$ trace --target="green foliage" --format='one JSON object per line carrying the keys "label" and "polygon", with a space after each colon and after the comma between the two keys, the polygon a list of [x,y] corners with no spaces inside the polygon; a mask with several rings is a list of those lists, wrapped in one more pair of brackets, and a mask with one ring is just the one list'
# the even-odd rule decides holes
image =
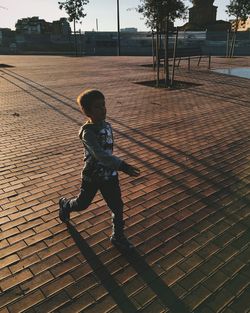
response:
{"label": "green foliage", "polygon": [[159,28],[167,22],[165,21],[173,22],[177,18],[184,18],[186,14],[187,9],[184,4],[182,0],[141,0],[142,4],[138,6],[138,12],[143,14],[146,19],[146,25],[150,27],[153,31],[159,27]]}
{"label": "green foliage", "polygon": [[248,0],[231,0],[229,6],[228,4],[226,12],[231,16],[232,16],[236,17],[237,21],[239,19],[245,22],[250,14],[250,1]]}
{"label": "green foliage", "polygon": [[69,22],[75,21],[79,21],[87,15],[84,12],[84,5],[88,4],[89,2],[89,0],[64,0],[59,2],[58,1],[59,7],[60,9],[64,9],[68,15],[69,16],[68,18]]}

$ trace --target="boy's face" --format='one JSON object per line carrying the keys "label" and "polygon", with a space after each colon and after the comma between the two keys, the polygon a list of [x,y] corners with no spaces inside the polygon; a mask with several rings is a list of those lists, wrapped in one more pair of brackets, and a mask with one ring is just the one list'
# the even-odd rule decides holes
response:
{"label": "boy's face", "polygon": [[93,102],[91,106],[91,108],[89,112],[88,111],[88,115],[93,123],[97,123],[105,120],[106,116],[105,98],[96,98]]}

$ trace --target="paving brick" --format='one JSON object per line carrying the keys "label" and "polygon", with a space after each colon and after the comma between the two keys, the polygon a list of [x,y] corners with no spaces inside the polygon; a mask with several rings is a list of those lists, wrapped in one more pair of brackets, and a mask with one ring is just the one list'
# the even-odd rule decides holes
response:
{"label": "paving brick", "polygon": [[128,296],[132,295],[141,289],[143,289],[145,285],[145,283],[143,279],[138,275],[136,277],[132,277],[132,279],[131,279],[124,284],[123,289]]}
{"label": "paving brick", "polygon": [[22,290],[18,287],[14,287],[7,292],[1,294],[0,297],[0,308],[6,307],[9,304],[19,299],[23,296],[23,294]]}
{"label": "paving brick", "polygon": [[28,245],[32,245],[43,240],[44,239],[51,236],[51,234],[48,230],[44,231],[40,233],[34,235],[26,239],[25,240],[26,244]]}
{"label": "paving brick", "polygon": [[186,272],[190,272],[191,271],[196,267],[203,262],[203,259],[197,254],[195,253],[190,256],[191,257],[186,258],[186,260],[179,265],[180,269],[181,269]]}
{"label": "paving brick", "polygon": [[48,269],[50,269],[55,268],[53,267],[61,262],[57,255],[52,255],[47,258],[44,259],[38,263],[35,264],[30,266],[30,269],[34,275],[36,275]]}
{"label": "paving brick", "polygon": [[18,261],[19,259],[18,255],[14,254],[10,255],[6,257],[1,260],[0,268],[3,268]]}
{"label": "paving brick", "polygon": [[212,291],[215,291],[223,285],[228,281],[229,277],[225,275],[222,271],[218,271],[210,277],[203,283],[205,287]]}
{"label": "paving brick", "polygon": [[80,264],[79,260],[76,258],[74,257],[66,261],[60,263],[52,268],[51,271],[54,276],[57,277],[68,272],[68,271],[72,270]]}
{"label": "paving brick", "polygon": [[161,277],[165,283],[169,286],[170,286],[182,278],[185,274],[183,271],[176,266],[176,267],[173,268],[169,270],[164,274]]}
{"label": "paving brick", "polygon": [[54,312],[58,311],[58,309],[70,301],[70,300],[65,292],[63,292],[47,299],[42,303],[39,305],[35,307],[35,312],[43,313],[44,312]]}
{"label": "paving brick", "polygon": [[202,272],[208,276],[213,274],[216,270],[222,266],[223,262],[223,261],[218,258],[216,257],[218,256],[213,255],[212,257],[207,259],[203,264],[201,264],[199,268]]}
{"label": "paving brick", "polygon": [[43,220],[40,218],[36,219],[35,219],[29,222],[27,222],[23,224],[18,226],[18,228],[20,231],[24,231],[29,229],[33,229],[33,227],[36,227],[34,226],[39,225],[43,223]]}
{"label": "paving brick", "polygon": [[193,240],[189,242],[188,245],[182,246],[177,249],[177,251],[185,257],[189,256],[191,254],[199,249],[200,247],[198,243],[195,241]]}
{"label": "paving brick", "polygon": [[1,281],[1,288],[4,292],[5,291],[18,285],[22,282],[26,280],[27,280],[33,276],[31,272],[27,269],[20,272],[14,276],[9,277]]}
{"label": "paving brick", "polygon": [[8,241],[11,245],[19,241],[24,240],[27,238],[28,238],[35,234],[36,233],[32,230],[28,230],[26,231],[25,231],[20,234],[13,236],[9,238],[8,237]]}
{"label": "paving brick", "polygon": [[57,243],[62,242],[60,241],[65,242],[66,240],[66,239],[70,237],[69,233],[65,231],[59,233],[58,234],[52,235],[48,238],[45,240],[44,240],[45,242],[49,247],[55,245]]}
{"label": "paving brick", "polygon": [[65,275],[57,279],[43,287],[42,288],[43,293],[48,297],[49,296],[61,290],[66,288],[66,287],[70,285],[74,282],[73,278],[69,275]]}
{"label": "paving brick", "polygon": [[26,247],[26,244],[25,247],[27,248],[22,248],[24,249],[18,251],[17,253],[20,258],[21,259],[22,259],[31,255],[46,248],[46,246],[43,242],[39,242],[30,246]]}
{"label": "paving brick", "polygon": [[89,291],[88,289],[88,293],[93,297],[95,301],[98,301],[104,297],[109,293],[106,288],[101,285],[99,285],[95,286],[96,287],[90,289]]}
{"label": "paving brick", "polygon": [[245,264],[238,259],[238,258],[234,258],[227,263],[223,266],[222,270],[227,276],[231,277],[235,275],[237,273],[243,268],[244,268]]}
{"label": "paving brick", "polygon": [[141,307],[148,304],[150,302],[154,299],[156,298],[156,294],[153,292],[151,288],[147,287],[138,292],[137,294],[133,296],[133,298]]}
{"label": "paving brick", "polygon": [[[94,301],[94,299],[87,293],[86,293],[75,299],[74,298],[74,302],[71,302],[66,306],[59,311],[61,312],[74,312],[85,311]],[[58,301],[57,302],[58,304]]]}
{"label": "paving brick", "polygon": [[187,296],[188,291],[187,293],[187,290],[186,290],[177,283],[176,283],[171,286],[171,290],[173,291],[177,298],[178,297],[179,299],[183,299],[186,294]]}
{"label": "paving brick", "polygon": [[3,239],[0,243],[0,249],[2,249],[10,246],[9,245],[9,244],[7,240],[5,239]]}
{"label": "paving brick", "polygon": [[[162,259],[161,259],[157,262],[158,266],[162,267],[165,271],[166,271],[171,268],[177,264],[179,264],[183,259],[183,257],[177,252],[175,251],[170,254]],[[181,270],[183,270],[181,266],[179,266]]]}
{"label": "paving brick", "polygon": [[248,312],[249,310],[249,299],[250,293],[249,288],[244,291],[239,298],[237,298],[235,302],[231,305],[230,304],[230,309],[234,312],[240,311],[241,312]]}
{"label": "paving brick", "polygon": [[[85,262],[86,263],[82,264],[83,263],[82,261],[80,266],[76,266],[76,267],[71,273],[71,274],[75,280],[77,280],[83,277],[92,273],[93,271],[92,266],[91,268],[90,264]],[[74,261],[77,265],[77,263],[80,264],[80,262],[78,261]]]}
{"label": "paving brick", "polygon": [[11,275],[11,273],[9,269],[10,268],[5,267],[4,268],[0,270],[0,279],[1,277],[0,281],[1,280]]}
{"label": "paving brick", "polygon": [[32,307],[36,304],[42,301],[44,298],[43,294],[39,291],[39,290],[25,296],[20,300],[16,303],[9,305],[8,308],[11,313],[19,312],[23,312]]}
{"label": "paving brick", "polygon": [[21,271],[21,270],[26,268],[33,264],[34,264],[40,261],[40,258],[35,254],[27,258],[20,260],[19,259],[15,261],[15,263],[9,266],[10,269],[13,274],[15,274],[17,272]]}
{"label": "paving brick", "polygon": [[25,219],[22,217],[20,218],[19,218],[13,221],[8,222],[2,225],[1,226],[2,231],[5,231],[10,229],[16,226],[18,226],[24,223],[25,223]]}
{"label": "paving brick", "polygon": [[212,296],[211,297],[207,302],[208,308],[209,306],[212,310],[213,311],[219,311],[226,307],[229,302],[233,299],[233,296],[231,292],[225,288],[223,288],[216,294]]}
{"label": "paving brick", "polygon": [[242,293],[244,293],[244,290],[248,290],[247,289],[249,286],[249,279],[247,276],[243,276],[243,274],[240,274],[236,276],[229,282],[231,283],[227,285],[227,289],[234,295],[237,296]]}
{"label": "paving brick", "polygon": [[207,299],[211,294],[211,292],[206,288],[201,285],[196,288],[187,296],[184,299],[185,304],[188,306],[193,313],[194,308],[195,309]]}
{"label": "paving brick", "polygon": [[63,242],[59,242],[52,246],[48,247],[46,247],[46,248],[42,250],[37,253],[39,257],[43,260],[61,251],[65,248],[65,246]]}
{"label": "paving brick", "polygon": [[[180,286],[189,291],[191,289],[195,287],[196,285],[201,283],[206,277],[203,273],[196,269],[187,275],[179,282]],[[183,274],[184,276],[184,273]]]}
{"label": "paving brick", "polygon": [[37,289],[42,286],[46,284],[54,278],[52,274],[48,271],[44,271],[44,272],[35,276],[34,276],[27,281],[25,282],[20,285],[21,289],[25,292],[29,292],[33,290]]}
{"label": "paving brick", "polygon": [[21,241],[17,243],[10,246],[4,248],[4,249],[1,253],[2,258],[3,258],[17,252],[17,253],[21,251],[20,250],[24,248],[25,246],[26,248],[26,245],[24,241]]}

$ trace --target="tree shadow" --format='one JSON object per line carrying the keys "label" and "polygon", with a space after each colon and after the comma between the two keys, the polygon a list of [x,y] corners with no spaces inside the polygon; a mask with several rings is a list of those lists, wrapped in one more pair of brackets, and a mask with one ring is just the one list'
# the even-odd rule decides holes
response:
{"label": "tree shadow", "polygon": [[[98,278],[117,304],[120,310],[125,313],[132,313],[137,312],[137,309],[131,301],[106,268],[95,253],[72,224],[68,222],[67,227],[68,231],[84,257],[92,268]],[[174,313],[190,313],[186,306],[181,302],[175,294],[153,270],[145,261],[135,248],[130,251],[118,249],[122,255],[129,263],[146,283],[155,293],[160,301]]]}
{"label": "tree shadow", "polygon": [[[242,196],[239,192],[231,190],[230,186],[224,186],[223,182],[219,182],[205,174],[203,174],[199,171],[194,168],[188,167],[184,163],[177,160],[167,154],[162,152],[148,144],[146,144],[130,135],[126,132],[122,132],[115,128],[115,131],[121,136],[126,138],[130,141],[135,143],[151,152],[176,165],[184,171],[188,171],[189,173],[207,183],[208,183],[217,188],[217,192],[214,194],[221,195],[226,195],[230,197],[235,200],[239,200],[243,201],[246,205],[250,205],[250,199],[246,196]],[[239,178],[229,172],[224,171],[218,166],[209,164],[209,162],[201,159],[197,159],[196,157],[189,153],[183,151],[175,147],[152,136],[148,135],[144,132],[138,129],[130,127],[114,118],[108,118],[113,122],[142,137],[150,140],[150,141],[158,144],[164,148],[167,148],[181,156],[203,166],[210,171],[216,172],[222,176],[226,180],[231,180],[232,183],[239,184],[243,187],[247,187],[249,185],[247,183],[243,183]]]}
{"label": "tree shadow", "polygon": [[[198,200],[201,201],[207,206],[213,207],[213,212],[221,209],[221,205],[217,203],[216,198],[225,196],[229,196],[234,200],[242,201],[249,206],[249,199],[236,192],[231,190],[229,186],[224,186],[223,183],[219,183],[198,171],[193,168],[191,168],[158,149],[153,148],[152,146],[134,138],[126,132],[122,132],[115,128],[113,129],[121,136],[143,147],[147,150],[180,167],[183,171],[187,171],[196,177],[214,186],[218,189],[215,193],[209,196],[203,195],[200,190],[193,187],[191,188],[184,183],[165,173],[162,173],[158,171],[157,166],[155,166],[146,161],[142,161],[139,157],[129,152],[128,150],[118,146],[120,150],[125,152],[129,156],[141,163],[147,168],[158,173],[158,175],[170,180],[177,186],[182,188],[186,192]],[[167,147],[176,153],[190,159],[196,163],[204,165],[207,169],[219,172],[221,175],[235,183],[242,183],[236,177],[227,173],[206,161],[198,159],[191,154],[189,154],[168,144],[167,143],[146,134],[140,130],[131,127],[113,118],[108,118],[112,121],[119,125],[131,130],[131,131],[159,144],[163,147]],[[17,84],[13,82],[6,77],[2,77],[47,106],[79,126],[82,126],[81,122],[65,113],[51,104],[45,101],[40,97],[33,94]],[[79,109],[72,106],[72,105],[60,100],[57,96],[50,95],[50,94],[39,88],[35,87],[36,90],[51,97],[75,111],[79,111]],[[33,85],[26,82],[27,79],[16,78],[14,75],[10,75],[11,76],[20,81],[34,87]],[[53,92],[68,100],[72,100],[46,87],[50,92]],[[8,75],[10,73],[4,72]]]}
{"label": "tree shadow", "polygon": [[[223,183],[220,183],[196,170],[187,166],[182,162],[178,161],[167,154],[153,148],[152,146],[134,138],[126,132],[122,132],[115,128],[114,127],[115,132],[133,142],[143,147],[149,151],[178,166],[184,171],[187,171],[198,178],[214,186],[218,189],[214,195],[207,197],[200,194],[198,196],[196,191],[192,191],[190,187],[164,173],[158,173],[159,175],[172,180],[177,186],[181,187],[190,194],[203,201],[207,205],[209,204],[216,205],[214,200],[216,196],[228,196],[228,195],[236,200],[240,200],[249,206],[249,199],[236,192],[231,190],[230,186],[224,186]],[[126,128],[141,136],[159,144],[163,147],[168,148],[182,156],[204,166],[210,170],[216,171],[226,179],[230,179],[235,183],[243,183],[236,177],[228,173],[204,160],[198,159],[193,155],[176,148],[169,144],[151,136],[146,134],[139,129],[135,129],[113,118],[108,118],[117,124]],[[59,96],[71,101],[71,99],[49,88],[18,74],[12,72],[10,70],[2,72],[34,88],[38,91],[56,100],[75,111],[79,112],[79,109],[66,102],[58,98]],[[3,78],[19,88],[66,118],[70,120],[79,126],[81,126],[83,122],[78,121],[46,101],[40,97],[33,94],[4,76]],[[128,155],[144,164],[148,168],[152,170],[157,171],[156,167],[148,163],[141,160],[132,154],[118,146],[121,151],[125,151]],[[34,87],[33,84],[26,82],[29,81],[57,95],[56,97],[38,87]],[[219,208],[221,206],[215,205]],[[15,77],[16,74],[19,78]]]}

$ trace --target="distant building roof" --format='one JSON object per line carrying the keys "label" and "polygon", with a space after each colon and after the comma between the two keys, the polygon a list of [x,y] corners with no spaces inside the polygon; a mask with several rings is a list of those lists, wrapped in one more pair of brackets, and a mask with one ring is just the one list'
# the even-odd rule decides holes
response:
{"label": "distant building roof", "polygon": [[131,27],[129,28],[123,28],[122,27],[121,32],[133,32],[133,33],[138,31],[138,29],[136,28]]}

